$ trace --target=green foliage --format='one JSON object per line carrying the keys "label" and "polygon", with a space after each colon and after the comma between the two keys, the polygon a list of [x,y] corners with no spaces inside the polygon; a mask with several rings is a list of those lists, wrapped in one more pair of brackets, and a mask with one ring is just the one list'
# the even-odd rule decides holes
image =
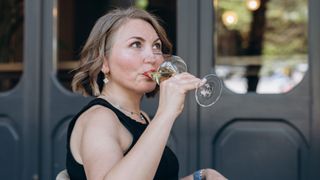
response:
{"label": "green foliage", "polygon": [[[307,0],[270,0],[267,5],[266,18],[266,28],[264,29],[264,33],[263,50],[262,48],[263,55],[279,55],[302,54],[306,54],[308,45],[307,40],[308,36],[307,32],[308,18],[308,4]],[[247,44],[250,31],[250,26],[252,19],[252,12],[246,8],[244,0],[219,0],[218,3],[217,13],[218,21],[218,37],[220,33],[224,35],[236,31],[237,31],[241,34],[242,44],[242,48],[245,48],[246,44]],[[238,16],[238,23],[232,26],[225,26],[222,23],[221,18],[222,14],[227,11],[234,11]],[[220,27],[224,26],[224,29]]]}
{"label": "green foliage", "polygon": [[149,3],[148,0],[135,0],[135,6],[141,9],[146,9]]}

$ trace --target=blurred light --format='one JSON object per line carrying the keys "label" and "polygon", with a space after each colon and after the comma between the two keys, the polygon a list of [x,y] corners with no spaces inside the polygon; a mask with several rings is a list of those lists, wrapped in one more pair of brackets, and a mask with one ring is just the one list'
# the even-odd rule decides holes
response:
{"label": "blurred light", "polygon": [[218,0],[213,0],[214,9],[215,8],[219,7],[218,6]]}
{"label": "blurred light", "polygon": [[260,0],[246,0],[246,5],[249,10],[253,11],[257,10],[260,6],[261,3]]}
{"label": "blurred light", "polygon": [[238,20],[238,16],[235,12],[231,11],[227,11],[223,13],[222,18],[223,24],[227,26],[231,26],[237,24]]}
{"label": "blurred light", "polygon": [[58,14],[58,10],[57,7],[54,7],[52,10],[53,17],[56,18],[57,18]]}
{"label": "blurred light", "polygon": [[141,9],[146,9],[149,3],[149,1],[147,0],[136,0],[135,3],[136,7],[140,8]]}

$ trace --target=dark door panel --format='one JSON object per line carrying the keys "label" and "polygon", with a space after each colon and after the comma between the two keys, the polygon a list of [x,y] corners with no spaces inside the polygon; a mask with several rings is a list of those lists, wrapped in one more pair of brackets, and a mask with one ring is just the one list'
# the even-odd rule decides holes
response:
{"label": "dark door panel", "polygon": [[307,156],[307,145],[302,134],[297,129],[286,122],[286,120],[278,120],[244,119],[238,120],[234,120],[226,126],[220,129],[220,132],[216,135],[212,144],[213,154],[213,165],[223,173],[227,175],[229,179],[240,179],[253,180],[257,179],[261,180],[274,179],[288,179],[292,180],[299,179],[302,173],[305,177]]}

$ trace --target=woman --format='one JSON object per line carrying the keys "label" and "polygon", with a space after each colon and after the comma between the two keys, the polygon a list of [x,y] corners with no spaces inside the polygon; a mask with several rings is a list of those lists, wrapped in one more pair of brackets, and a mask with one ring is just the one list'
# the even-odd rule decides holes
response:
{"label": "woman", "polygon": [[[113,10],[99,19],[94,26],[81,54],[81,62],[72,82],[73,90],[84,95],[89,95],[97,97],[81,110],[71,122],[68,129],[67,162],[67,170],[71,179],[113,179],[178,179],[178,162],[176,156],[166,145],[172,126],[178,115],[182,112],[186,93],[195,89],[202,81],[187,73],[179,74],[160,83],[159,107],[152,121],[140,108],[140,103],[144,94],[154,95],[158,88],[156,83],[143,74],[158,68],[163,60],[162,54],[171,54],[171,45],[167,38],[164,30],[158,23],[155,17],[145,11],[133,8],[123,10]],[[184,178],[185,180],[207,176],[223,179],[221,175],[215,171],[209,169],[197,172]]]}

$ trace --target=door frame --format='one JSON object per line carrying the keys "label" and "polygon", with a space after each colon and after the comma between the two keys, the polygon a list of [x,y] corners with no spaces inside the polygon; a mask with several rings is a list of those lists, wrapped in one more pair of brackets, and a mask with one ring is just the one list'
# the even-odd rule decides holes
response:
{"label": "door frame", "polygon": [[311,113],[311,132],[310,147],[309,174],[309,178],[312,180],[320,179],[320,173],[319,169],[320,165],[320,83],[319,79],[320,75],[320,53],[319,49],[320,45],[320,21],[316,18],[319,14],[320,5],[320,1],[316,0],[309,0],[309,26],[308,30],[309,34],[309,64],[310,78],[311,90],[310,94],[312,98]]}

